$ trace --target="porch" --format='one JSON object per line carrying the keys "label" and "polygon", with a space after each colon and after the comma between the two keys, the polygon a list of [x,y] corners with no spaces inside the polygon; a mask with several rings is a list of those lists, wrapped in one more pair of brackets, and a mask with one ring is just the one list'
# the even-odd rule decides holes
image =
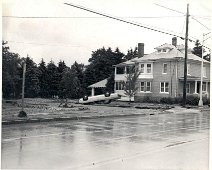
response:
{"label": "porch", "polygon": [[[186,89],[186,93],[188,94],[195,95],[199,96],[200,94],[200,89],[201,81],[199,77],[188,77],[187,80]],[[203,78],[202,89],[202,93],[203,97],[205,97],[209,98],[210,96],[210,80],[206,78]],[[181,96],[183,93],[183,89],[184,79],[182,76],[179,80],[179,95]]]}

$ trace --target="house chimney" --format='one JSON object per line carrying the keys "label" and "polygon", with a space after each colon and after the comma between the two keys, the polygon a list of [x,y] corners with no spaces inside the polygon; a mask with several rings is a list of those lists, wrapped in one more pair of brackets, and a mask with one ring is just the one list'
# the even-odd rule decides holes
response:
{"label": "house chimney", "polygon": [[172,45],[176,47],[177,45],[177,37],[173,37],[172,40]]}
{"label": "house chimney", "polygon": [[144,56],[144,43],[138,43],[138,58],[140,58]]}

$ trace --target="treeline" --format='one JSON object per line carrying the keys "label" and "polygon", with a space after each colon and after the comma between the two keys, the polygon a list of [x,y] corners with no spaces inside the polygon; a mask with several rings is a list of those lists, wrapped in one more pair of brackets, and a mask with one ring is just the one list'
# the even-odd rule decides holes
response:
{"label": "treeline", "polygon": [[[104,47],[92,52],[91,58],[89,58],[89,64],[85,66],[84,64],[75,62],[71,67],[67,66],[64,61],[60,61],[56,64],[52,61],[46,64],[43,58],[38,65],[30,57],[22,58],[16,53],[10,52],[9,48],[6,42],[2,41],[2,92],[3,98],[20,98],[22,91],[23,67],[23,63],[26,62],[25,89],[25,97],[30,98],[38,97],[45,98],[51,98],[55,97],[77,99],[83,97],[84,94],[90,95],[90,91],[87,87],[92,84],[102,80],[108,78],[108,81],[106,90],[112,92],[113,92],[114,82],[114,65],[133,58],[137,56],[137,48],[128,50],[127,56],[118,49],[118,48],[114,51],[110,48],[105,49]],[[102,93],[102,89],[98,89],[96,94]]]}

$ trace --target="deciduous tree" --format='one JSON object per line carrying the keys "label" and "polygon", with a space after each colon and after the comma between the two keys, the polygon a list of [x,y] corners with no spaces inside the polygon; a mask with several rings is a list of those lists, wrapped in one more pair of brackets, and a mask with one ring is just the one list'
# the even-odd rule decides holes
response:
{"label": "deciduous tree", "polygon": [[129,72],[126,76],[126,81],[122,81],[123,86],[125,93],[129,98],[129,102],[131,102],[132,97],[135,97],[133,96],[137,93],[138,89],[137,82],[139,76],[141,72],[140,71],[139,72],[137,68],[133,67],[129,67]]}

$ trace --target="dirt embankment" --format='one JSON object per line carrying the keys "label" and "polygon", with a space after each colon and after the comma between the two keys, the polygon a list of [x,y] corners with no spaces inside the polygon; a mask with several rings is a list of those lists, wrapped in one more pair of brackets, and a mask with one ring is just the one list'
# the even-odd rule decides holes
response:
{"label": "dirt embankment", "polygon": [[[126,102],[114,101],[108,104],[93,104],[87,105],[77,104],[77,101],[73,100],[68,100],[68,105],[64,108],[65,103],[63,101],[56,99],[47,99],[35,98],[37,99],[26,98],[25,101],[24,110],[27,114],[27,117],[23,119],[29,119],[62,118],[87,118],[92,117],[99,118],[97,117],[116,116],[142,115],[149,115],[163,113],[174,113],[172,112],[165,112],[172,108],[176,108],[175,105],[153,104],[149,103],[133,103],[135,102],[130,103]],[[2,121],[9,121],[19,119],[18,114],[22,110],[21,100],[3,100],[2,107]]]}

